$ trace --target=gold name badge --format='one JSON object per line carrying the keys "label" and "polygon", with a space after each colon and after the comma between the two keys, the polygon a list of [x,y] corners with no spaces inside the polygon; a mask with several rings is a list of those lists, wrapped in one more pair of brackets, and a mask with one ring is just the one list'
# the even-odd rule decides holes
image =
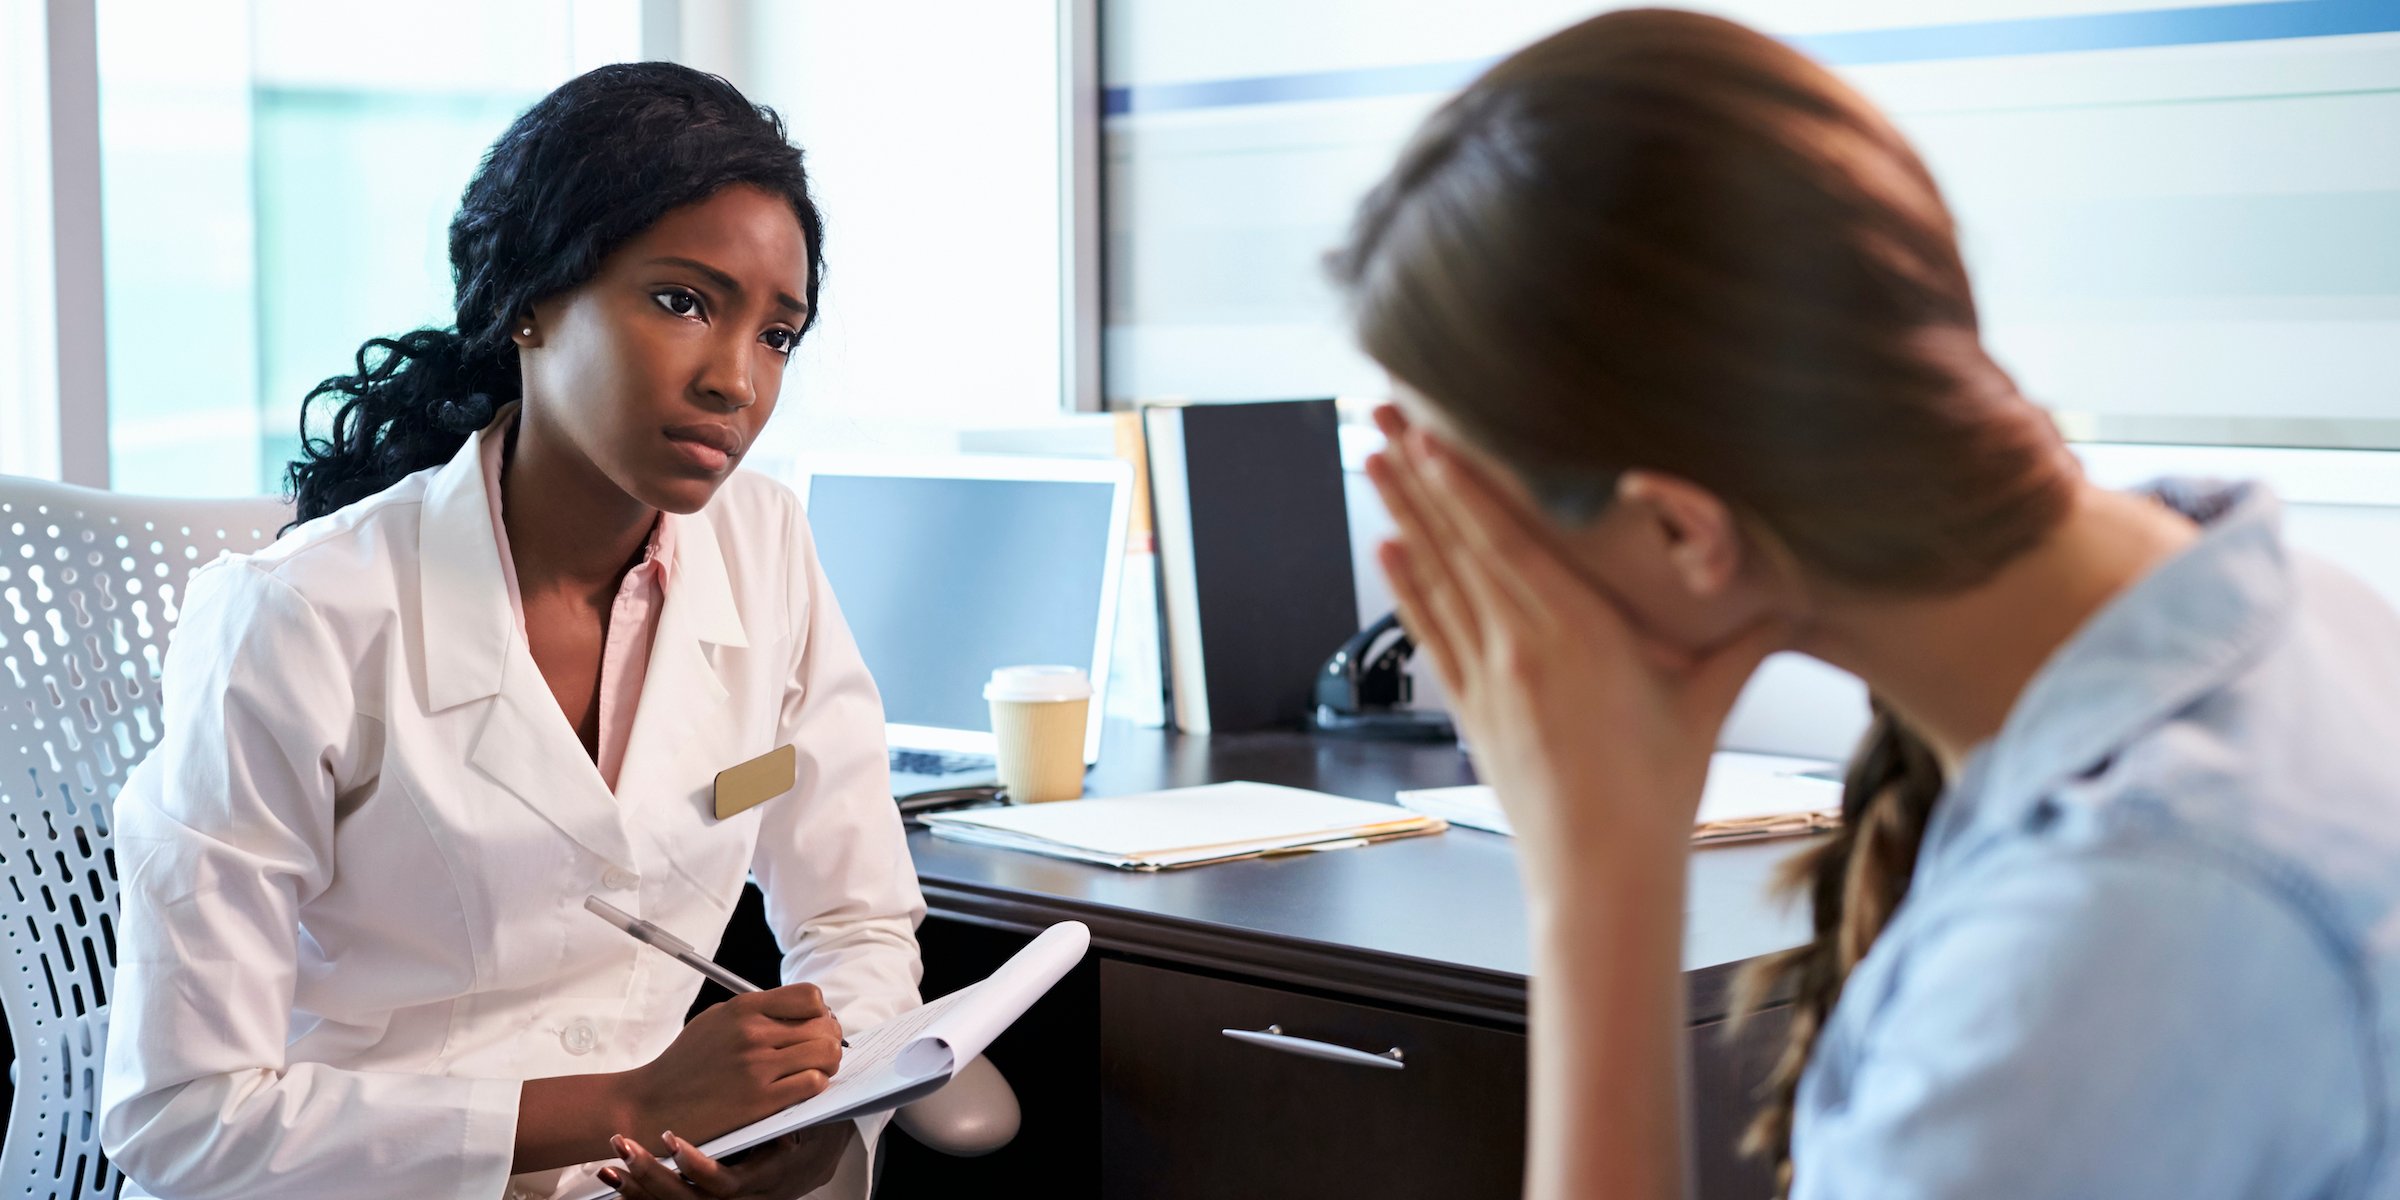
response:
{"label": "gold name badge", "polygon": [[719,772],[715,778],[714,811],[718,820],[726,819],[791,790],[796,780],[796,753],[793,745],[787,744],[758,757]]}

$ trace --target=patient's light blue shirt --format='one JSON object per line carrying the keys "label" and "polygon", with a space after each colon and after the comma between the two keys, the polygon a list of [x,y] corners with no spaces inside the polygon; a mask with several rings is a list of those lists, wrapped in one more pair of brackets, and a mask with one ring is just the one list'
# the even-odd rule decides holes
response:
{"label": "patient's light blue shirt", "polygon": [[2400,620],[2356,579],[2285,547],[2276,502],[2262,488],[2167,484],[2161,495],[2205,524],[2202,538],[2102,609],[2034,678],[1997,736],[1975,753],[1934,811],[1907,900],[1848,982],[1800,1087],[1794,1137],[1796,1198],[1882,1197],[2400,1197],[2391,1158],[2400,1036]]}

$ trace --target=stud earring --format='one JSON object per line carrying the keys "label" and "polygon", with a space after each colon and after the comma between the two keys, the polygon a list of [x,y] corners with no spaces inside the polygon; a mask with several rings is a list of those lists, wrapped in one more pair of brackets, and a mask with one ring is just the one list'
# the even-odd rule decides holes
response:
{"label": "stud earring", "polygon": [[521,336],[530,337],[534,335],[534,328],[531,326],[524,326],[521,330]]}

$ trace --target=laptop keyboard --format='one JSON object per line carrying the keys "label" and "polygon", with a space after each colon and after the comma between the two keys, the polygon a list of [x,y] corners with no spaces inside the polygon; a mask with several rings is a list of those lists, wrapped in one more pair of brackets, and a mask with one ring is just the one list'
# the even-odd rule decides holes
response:
{"label": "laptop keyboard", "polygon": [[937,776],[991,770],[996,764],[993,756],[966,752],[946,752],[894,749],[889,751],[889,765],[892,773],[922,776]]}

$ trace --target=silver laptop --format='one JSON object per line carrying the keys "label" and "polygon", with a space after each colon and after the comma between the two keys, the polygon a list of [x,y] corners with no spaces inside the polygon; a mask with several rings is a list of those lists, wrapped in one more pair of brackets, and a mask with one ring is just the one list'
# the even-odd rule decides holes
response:
{"label": "silver laptop", "polygon": [[884,702],[896,797],[993,783],[995,742],[982,689],[995,667],[1059,663],[1084,668],[1094,686],[1085,733],[1085,764],[1098,760],[1132,486],[1131,467],[1115,459],[1063,459],[1007,456],[947,456],[910,458],[826,457],[808,462],[797,480],[820,560]]}

